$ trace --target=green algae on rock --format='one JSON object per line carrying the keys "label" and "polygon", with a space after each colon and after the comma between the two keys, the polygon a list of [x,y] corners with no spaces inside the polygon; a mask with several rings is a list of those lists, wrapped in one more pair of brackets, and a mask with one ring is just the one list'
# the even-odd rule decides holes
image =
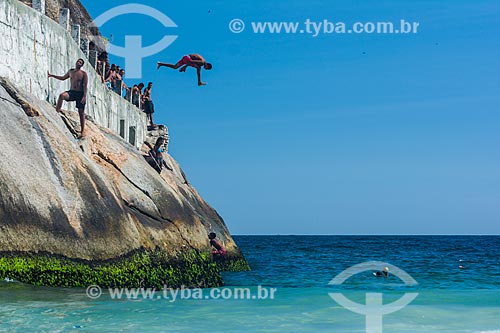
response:
{"label": "green algae on rock", "polygon": [[153,288],[160,289],[165,287],[172,288],[186,287],[191,288],[195,287],[200,288],[221,286],[223,283],[218,266],[210,259],[208,254],[191,251],[172,257],[163,251],[159,250],[143,251],[109,262],[95,263],[83,261],[77,261],[66,258],[58,258],[44,254],[6,254],[0,257],[0,279],[10,279],[34,285],[58,287],[87,287],[91,285],[97,285],[102,288]]}

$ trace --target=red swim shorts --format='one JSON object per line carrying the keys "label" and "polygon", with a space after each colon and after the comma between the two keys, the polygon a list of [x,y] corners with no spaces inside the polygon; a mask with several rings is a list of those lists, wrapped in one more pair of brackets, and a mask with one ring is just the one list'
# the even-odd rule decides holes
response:
{"label": "red swim shorts", "polygon": [[212,251],[212,254],[215,255],[225,256],[226,254],[226,250],[222,249],[220,250],[216,250]]}
{"label": "red swim shorts", "polygon": [[192,61],[192,60],[189,56],[185,55],[180,61],[179,59],[179,63],[181,63],[183,65],[191,65]]}

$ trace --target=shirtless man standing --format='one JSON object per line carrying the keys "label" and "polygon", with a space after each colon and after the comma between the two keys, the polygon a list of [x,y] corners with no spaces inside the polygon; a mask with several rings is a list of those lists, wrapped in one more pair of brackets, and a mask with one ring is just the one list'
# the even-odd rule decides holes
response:
{"label": "shirtless man standing", "polygon": [[81,138],[85,138],[85,109],[88,79],[87,73],[81,69],[84,64],[84,59],[78,59],[74,69],[70,69],[64,76],[59,76],[52,74],[47,71],[48,78],[53,78],[64,81],[70,77],[70,90],[63,92],[59,96],[56,108],[56,112],[61,112],[61,109],[63,101],[76,101],[76,105],[80,116],[81,134]]}
{"label": "shirtless man standing", "polygon": [[202,67],[207,70],[212,70],[212,64],[208,63],[201,55],[197,54],[190,54],[186,55],[175,64],[164,63],[162,62],[157,62],[157,69],[163,66],[171,68],[176,69],[180,68],[178,72],[185,72],[188,66],[193,67],[197,69],[198,85],[199,87],[207,84],[201,81],[201,69]]}
{"label": "shirtless man standing", "polygon": [[152,114],[155,112],[151,94],[152,92],[152,87],[153,83],[149,82],[147,87],[145,89],[142,97],[143,101],[144,110],[145,114],[146,112],[147,118],[150,122],[150,129],[154,129],[156,125],[153,122],[153,118]]}

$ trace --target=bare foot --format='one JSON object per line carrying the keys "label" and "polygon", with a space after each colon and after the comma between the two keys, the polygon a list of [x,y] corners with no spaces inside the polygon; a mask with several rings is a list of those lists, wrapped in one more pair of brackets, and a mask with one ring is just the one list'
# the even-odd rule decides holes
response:
{"label": "bare foot", "polygon": [[179,72],[186,72],[186,67],[181,67],[179,70]]}
{"label": "bare foot", "polygon": [[160,62],[157,62],[157,71],[161,66]]}
{"label": "bare foot", "polygon": [[198,86],[203,86],[208,84],[204,82],[199,81],[201,82],[198,82]]}

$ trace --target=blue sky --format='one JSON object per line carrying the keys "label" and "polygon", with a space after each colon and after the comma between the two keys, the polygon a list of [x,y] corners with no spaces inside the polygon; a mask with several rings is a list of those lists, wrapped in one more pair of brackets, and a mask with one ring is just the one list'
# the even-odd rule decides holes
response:
{"label": "blue sky", "polygon": [[[117,17],[103,26],[100,31],[117,45],[124,45],[124,35],[142,35],[144,45],[151,45],[166,35],[179,35],[178,40],[159,54],[143,59],[143,82],[154,81],[155,121],[168,125],[171,135],[170,152],[180,163],[192,183],[209,203],[222,214],[232,234],[500,234],[500,6],[498,1],[314,1],[299,0],[277,1],[137,1],[162,11],[177,24],[178,28],[166,28],[151,18],[139,14]],[[253,34],[249,22],[264,21],[303,21],[307,20],[354,23],[360,21],[415,21],[420,23],[417,34],[405,35],[347,34],[343,35]],[[194,69],[183,74],[167,68],[156,71],[156,61],[175,62],[187,53],[200,53],[215,66],[212,71],[202,72],[208,86],[198,88]],[[98,1],[82,0],[93,17],[127,1]],[[247,22],[245,31],[234,35],[227,25],[235,17]],[[111,56],[112,63],[123,64],[125,59]],[[141,81],[128,79],[129,84]]]}

